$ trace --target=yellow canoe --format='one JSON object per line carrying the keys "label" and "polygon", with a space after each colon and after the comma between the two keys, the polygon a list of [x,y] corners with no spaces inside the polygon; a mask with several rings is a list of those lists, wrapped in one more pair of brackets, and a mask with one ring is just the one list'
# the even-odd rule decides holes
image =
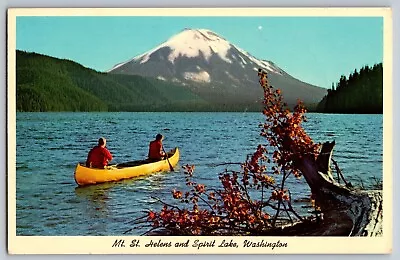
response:
{"label": "yellow canoe", "polygon": [[180,154],[179,153],[179,148],[175,148],[168,153],[169,164],[167,160],[163,160],[155,162],[150,162],[146,160],[139,161],[135,161],[113,165],[108,166],[104,169],[89,168],[79,163],[76,168],[74,174],[75,182],[80,186],[121,180],[149,174],[162,171],[170,171],[170,164],[174,167],[178,163]]}

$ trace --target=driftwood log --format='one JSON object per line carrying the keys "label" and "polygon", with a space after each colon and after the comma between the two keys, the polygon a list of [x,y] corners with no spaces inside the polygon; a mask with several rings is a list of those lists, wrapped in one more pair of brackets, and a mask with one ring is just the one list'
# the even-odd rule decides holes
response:
{"label": "driftwood log", "polygon": [[300,159],[296,162],[310,188],[313,195],[314,195],[316,204],[321,208],[322,215],[320,223],[313,228],[309,226],[309,230],[305,233],[308,235],[342,236],[382,236],[383,211],[382,206],[382,190],[358,190],[353,188],[351,184],[347,183],[342,176],[345,184],[342,185],[335,181],[331,172],[330,162],[332,161],[332,155],[335,141],[322,144],[319,155],[316,160],[310,156],[306,156]]}
{"label": "driftwood log", "polygon": [[316,160],[311,156],[304,156],[296,162],[310,188],[315,199],[316,205],[321,209],[316,219],[310,218],[294,224],[287,224],[259,235],[276,236],[370,236],[368,237],[382,236],[383,211],[382,206],[382,190],[362,190],[353,188],[351,184],[346,182],[343,176],[342,177],[345,184],[342,185],[335,181],[332,175],[330,165],[333,149],[336,142],[326,142],[321,146],[320,153]]}
{"label": "driftwood log", "polygon": [[[365,236],[374,237],[383,235],[382,225],[383,223],[382,190],[364,190],[356,189],[342,177],[344,184],[341,184],[334,179],[331,172],[330,162],[332,161],[332,155],[335,142],[327,142],[322,145],[317,159],[313,156],[304,156],[296,162],[310,188],[315,200],[316,205],[320,208],[317,218],[306,218],[294,224],[284,224],[280,226],[254,235],[273,236]],[[167,230],[152,232],[146,235],[177,235],[172,232]],[[340,171],[336,164],[336,169]]]}

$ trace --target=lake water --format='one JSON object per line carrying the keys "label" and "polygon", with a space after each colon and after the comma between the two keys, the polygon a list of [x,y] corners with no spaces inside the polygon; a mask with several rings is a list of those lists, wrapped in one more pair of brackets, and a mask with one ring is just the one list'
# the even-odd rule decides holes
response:
{"label": "lake water", "polygon": [[[184,187],[184,175],[181,166],[187,164],[196,164],[196,180],[209,186],[219,187],[218,174],[226,169],[239,169],[237,163],[245,161],[246,155],[254,152],[257,144],[266,142],[259,135],[259,124],[264,119],[260,113],[17,113],[16,150],[17,154],[16,175],[16,226],[17,235],[83,235],[120,235],[131,227],[132,220],[143,215],[145,209],[156,209],[160,207],[152,197],[158,197],[168,202],[173,202],[171,190]],[[336,140],[334,156],[346,178],[354,184],[362,180],[365,186],[372,185],[372,176],[382,179],[383,152],[382,147],[383,126],[382,115],[358,115],[308,114],[308,121],[303,125],[315,142],[320,142]],[[148,144],[158,132],[165,135],[164,145],[167,150],[176,146],[180,148],[181,153],[180,164],[173,173],[157,173],[146,177],[85,187],[77,187],[73,175],[77,162],[84,161],[90,148],[96,144],[99,136],[107,137],[107,146],[114,156],[114,163],[144,158],[147,154]],[[288,181],[288,185],[295,199],[308,198],[310,191],[304,179]],[[128,235],[139,235],[145,232],[146,228],[139,226]],[[303,205],[299,203],[295,205],[299,212],[307,213]]]}

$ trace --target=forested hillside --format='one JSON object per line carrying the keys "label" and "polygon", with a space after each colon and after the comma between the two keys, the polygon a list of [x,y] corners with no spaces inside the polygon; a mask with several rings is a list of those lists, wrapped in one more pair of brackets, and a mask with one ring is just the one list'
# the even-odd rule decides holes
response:
{"label": "forested hillside", "polygon": [[382,63],[373,65],[373,67],[365,66],[361,68],[359,72],[356,70],[348,76],[348,78],[342,75],[339,81],[336,85],[332,84],[332,88],[328,90],[328,94],[323,99],[317,106],[317,111],[325,113],[383,113],[383,68]]}
{"label": "forested hillside", "polygon": [[183,86],[175,85],[154,79],[131,75],[121,75],[101,73],[84,67],[72,61],[16,50],[16,68],[17,82],[16,91],[17,95],[16,100],[17,111],[138,111],[147,111],[202,110],[211,108],[207,102]]}

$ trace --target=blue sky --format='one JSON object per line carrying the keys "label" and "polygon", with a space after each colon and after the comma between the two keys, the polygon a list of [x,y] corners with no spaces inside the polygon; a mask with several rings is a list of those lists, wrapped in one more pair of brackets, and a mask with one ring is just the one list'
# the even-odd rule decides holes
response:
{"label": "blue sky", "polygon": [[91,16],[83,17],[64,17],[58,16],[40,17],[17,17],[16,47],[20,50],[31,51],[55,57],[70,59],[87,67],[100,71],[105,71],[111,68],[116,64],[130,59],[157,46],[185,28],[200,28],[212,30],[232,43],[249,52],[257,58],[271,60],[291,75],[303,81],[330,89],[332,82],[337,82],[342,74],[347,75],[362,66],[382,62],[383,58],[383,18],[379,17],[192,17],[116,17],[111,16],[95,17]]}

